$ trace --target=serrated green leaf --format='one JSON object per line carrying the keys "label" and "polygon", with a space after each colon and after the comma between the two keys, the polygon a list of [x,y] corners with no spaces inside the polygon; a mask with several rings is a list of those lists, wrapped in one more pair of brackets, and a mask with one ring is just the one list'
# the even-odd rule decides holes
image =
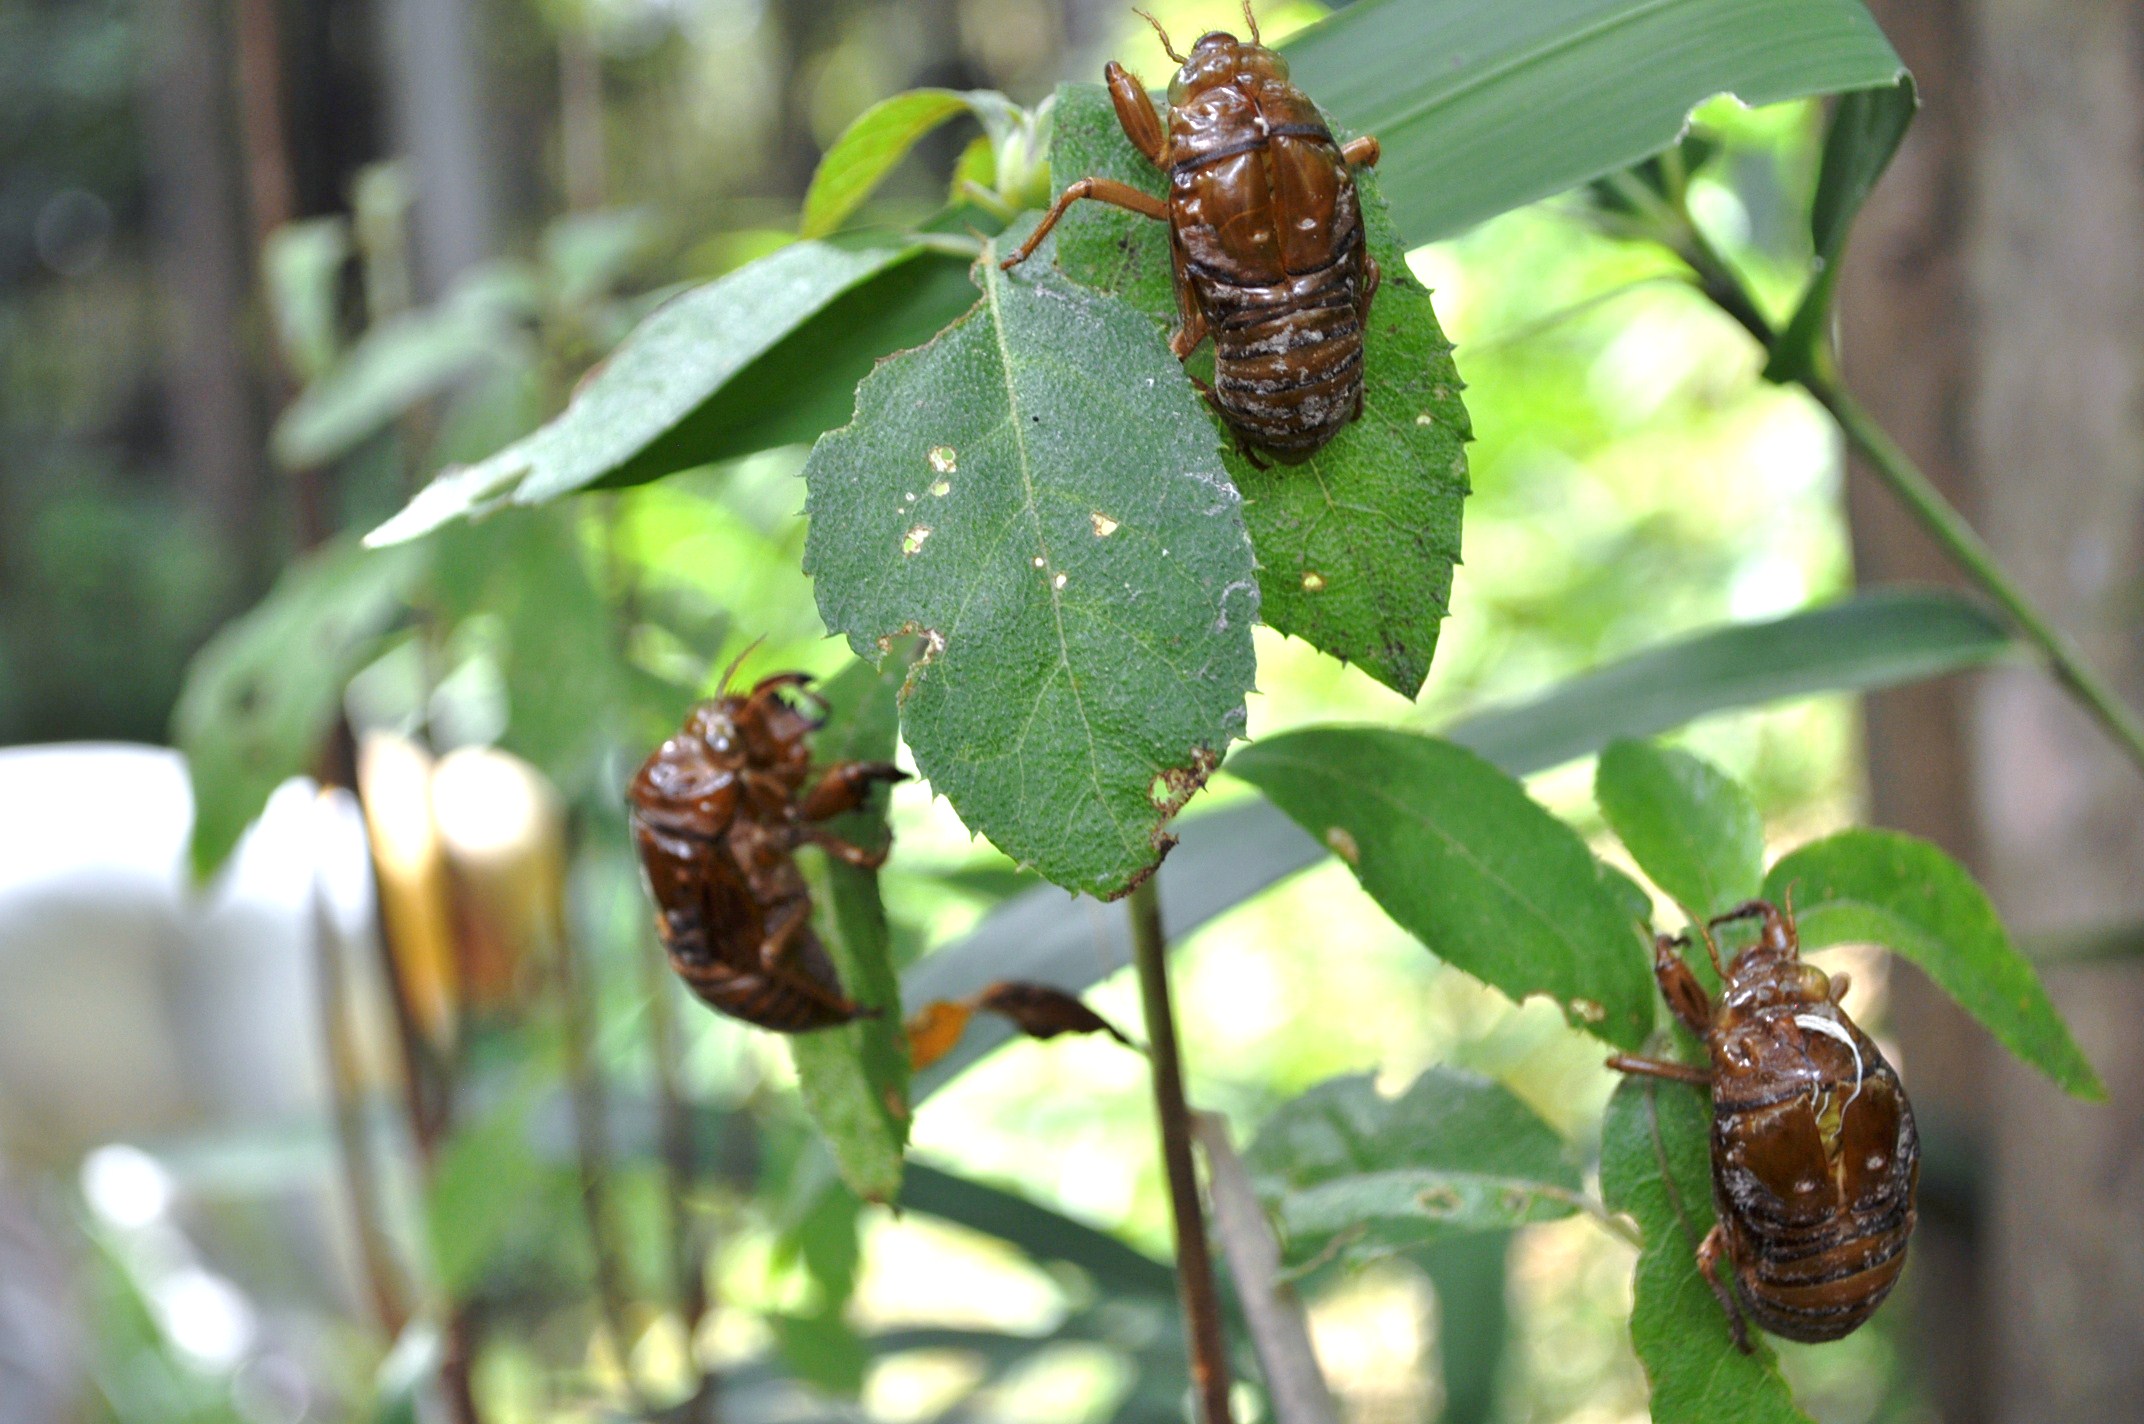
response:
{"label": "serrated green leaf", "polygon": [[1431,1068],[1395,1098],[1381,1095],[1370,1075],[1337,1078],[1314,1087],[1273,1113],[1244,1157],[1282,1233],[1286,1258],[1293,1266],[1327,1258],[1366,1262],[1462,1233],[1501,1229],[1566,1216],[1575,1211],[1582,1180],[1559,1135],[1520,1100],[1491,1079],[1448,1068]]}
{"label": "serrated green leaf", "polygon": [[1676,142],[1697,103],[1728,92],[1750,105],[1895,84],[1903,66],[1860,0],[1532,0],[1523,4],[1482,5],[1443,0],[1360,0],[1291,38],[1284,46],[1296,83],[1353,131],[1377,135],[1384,149],[1380,172],[1403,240],[1416,246],[1631,164]]}
{"label": "serrated green leaf", "polygon": [[871,106],[855,119],[823,155],[805,197],[799,231],[806,238],[824,237],[838,229],[923,137],[954,117],[973,110],[973,95],[941,88],[923,88],[896,94]]}
{"label": "serrated green leaf", "polygon": [[1315,838],[1339,852],[1373,900],[1437,957],[1514,997],[1547,994],[1575,1025],[1623,1048],[1637,1047],[1654,1022],[1653,989],[1646,951],[1618,893],[1578,834],[1530,799],[1517,781],[1467,750],[1435,738],[1384,728],[1314,727],[1262,740],[1231,757],[1227,771],[1252,783]]}
{"label": "serrated green leaf", "polygon": [[1736,1348],[1722,1306],[1696,1269],[1695,1251],[1715,1220],[1711,1182],[1710,1105],[1703,1095],[1688,1087],[1628,1077],[1617,1087],[1604,1121],[1601,1178],[1606,1205],[1637,1220],[1644,1243],[1637,1261],[1631,1335],[1652,1390],[1651,1411],[1655,1424],[1810,1424],[1793,1402],[1770,1346],[1753,1334],[1756,1354],[1744,1355]]}
{"label": "serrated green leaf", "polygon": [[925,340],[972,299],[959,260],[904,242],[859,240],[793,243],[658,308],[592,373],[565,412],[534,433],[476,464],[446,471],[368,539],[373,545],[411,540],[447,522],[511,503],[539,504],[585,488],[626,486],[780,444],[810,440],[847,414],[855,384],[884,353]]}
{"label": "serrated green leaf", "polygon": [[[1375,170],[1356,172],[1371,252],[1384,272],[1365,335],[1365,412],[1305,463],[1258,468],[1240,453],[1232,436],[1223,440],[1228,469],[1245,500],[1245,519],[1258,555],[1263,622],[1363,669],[1404,696],[1414,697],[1427,675],[1460,550],[1461,509],[1468,487],[1464,448],[1472,433],[1460,381],[1427,290],[1414,280],[1381,198]],[[1091,202],[1072,208],[1059,232],[1059,262],[1073,279],[1124,298],[1167,327],[1177,321],[1167,225]],[[1103,176],[1161,195],[1166,178],[1126,140],[1103,87],[1077,83],[1059,88],[1052,164],[1057,189],[1083,176]],[[1198,372],[1211,372],[1210,346],[1193,356]]]}
{"label": "serrated green leaf", "polygon": [[1909,75],[1893,85],[1847,93],[1834,105],[1828,124],[1811,218],[1816,271],[1793,316],[1775,339],[1764,376],[1783,383],[1811,373],[1828,338],[1832,303],[1852,222],[1902,142],[1918,107],[1917,89]]}
{"label": "serrated green leaf", "polygon": [[311,770],[336,719],[347,682],[372,656],[380,637],[398,618],[428,562],[419,551],[369,552],[348,542],[331,545],[289,566],[262,603],[221,630],[192,661],[174,715],[174,738],[187,759],[195,809],[189,856],[196,878],[205,879],[222,863],[278,784]]}
{"label": "serrated green leaf", "polygon": [[1602,752],[1595,778],[1595,797],[1610,826],[1652,881],[1676,900],[1693,919],[1704,920],[1723,913],[1756,896],[1763,879],[1764,838],[1762,818],[1744,788],[1713,765],[1685,751],[1621,739]]}
{"label": "serrated green leaf", "polygon": [[972,828],[1061,886],[1100,895],[1120,894],[1159,859],[1167,820],[1243,727],[1258,595],[1239,502],[1190,384],[1143,317],[1066,282],[1041,262],[1004,274],[987,252],[975,271],[984,299],[929,346],[884,362],[858,389],[855,421],[821,440],[806,465],[810,525],[805,558],[826,623],[865,657],[879,656],[888,639],[917,633],[927,646],[904,691],[902,725],[918,766]]}
{"label": "serrated green leaf", "polygon": [[[788,1039],[805,1107],[831,1148],[843,1179],[859,1198],[889,1204],[899,1195],[910,1116],[908,1093],[910,1071],[890,935],[874,872],[813,853],[801,858],[817,909],[813,923],[851,998],[879,1015]],[[830,710],[829,722],[814,739],[814,762],[821,767],[842,760],[891,760],[898,728],[895,701],[905,664],[890,658],[886,673],[858,663],[823,686]],[[828,830],[856,844],[875,846],[886,843],[886,788],[878,787],[868,807],[828,823]]]}
{"label": "serrated green leaf", "polygon": [[1856,828],[1804,845],[1775,864],[1765,880],[1766,897],[1784,903],[1790,892],[1804,949],[1861,941],[1881,945],[1915,962],[2019,1059],[2041,1070],[2074,1097],[2104,1101],[2105,1086],[2070,1034],[2030,962],[2014,948],[1990,900],[1964,868],[1930,843],[1893,831]]}

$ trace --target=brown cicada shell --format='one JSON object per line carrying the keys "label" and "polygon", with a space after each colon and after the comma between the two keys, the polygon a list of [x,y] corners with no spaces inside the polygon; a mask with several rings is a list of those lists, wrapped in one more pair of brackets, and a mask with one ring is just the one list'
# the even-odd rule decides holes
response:
{"label": "brown cicada shell", "polygon": [[794,1033],[838,1025],[874,1012],[852,1003],[812,925],[812,902],[793,853],[811,843],[852,865],[876,868],[886,857],[828,834],[819,823],[862,807],[875,784],[903,779],[904,773],[884,762],[839,762],[812,777],[809,737],[822,724],[824,703],[808,690],[809,677],[791,672],[762,679],[747,695],[724,694],[695,708],[679,734],[664,742],[642,765],[628,792],[633,836],[658,913],[656,926],[674,969],[699,998],[719,1011],[771,1030]]}
{"label": "brown cicada shell", "polygon": [[1092,198],[1169,224],[1174,285],[1181,321],[1169,344],[1180,361],[1212,336],[1216,379],[1204,392],[1254,460],[1261,449],[1288,464],[1304,461],[1363,410],[1363,334],[1381,272],[1368,250],[1352,168],[1376,164],[1380,145],[1370,136],[1339,145],[1315,105],[1290,82],[1287,61],[1259,43],[1257,24],[1245,0],[1250,43],[1218,30],[1200,37],[1188,58],[1162,42],[1180,68],[1169,88],[1166,126],[1143,86],[1118,63],[1108,63],[1104,74],[1121,127],[1136,148],[1169,176],[1169,197],[1156,198],[1118,181],[1090,177],[1071,182],[1005,267],[1026,260],[1074,201]]}
{"label": "brown cicada shell", "polygon": [[[1760,918],[1762,936],[1723,972],[1721,998],[1714,1004],[1680,954],[1688,938],[1657,940],[1655,973],[1672,1011],[1707,1046],[1710,1070],[1618,1054],[1608,1061],[1620,1070],[1706,1086],[1713,1100],[1712,1166],[1717,1222],[1698,1249],[1698,1267],[1727,1310],[1738,1345],[1751,1349],[1737,1305],[1761,1327],[1787,1339],[1814,1343],[1842,1338],[1866,1321],[1888,1295],[1902,1271],[1914,1223],[1919,1147],[1912,1110],[1899,1078],[1876,1046],[1840,1008],[1849,980],[1801,963],[1793,918],[1766,902],[1754,901],[1710,923]],[[1731,1292],[1715,1272],[1727,1265]]]}

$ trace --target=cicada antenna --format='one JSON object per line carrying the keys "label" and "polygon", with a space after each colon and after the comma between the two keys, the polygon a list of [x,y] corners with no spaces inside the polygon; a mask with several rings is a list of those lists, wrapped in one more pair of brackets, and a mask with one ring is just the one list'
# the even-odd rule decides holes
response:
{"label": "cicada antenna", "polygon": [[717,696],[729,696],[732,680],[743,664],[764,641],[766,635],[762,634],[743,649],[724,670]]}
{"label": "cicada antenna", "polygon": [[1242,0],[1242,7],[1245,20],[1250,31],[1251,38],[1254,45],[1262,45],[1262,40],[1258,23],[1252,8],[1252,0]]}
{"label": "cicada antenna", "polygon": [[1187,62],[1186,56],[1177,52],[1165,29],[1157,19],[1146,11],[1135,7],[1134,12],[1147,22],[1159,36],[1165,52],[1172,61],[1180,65]]}

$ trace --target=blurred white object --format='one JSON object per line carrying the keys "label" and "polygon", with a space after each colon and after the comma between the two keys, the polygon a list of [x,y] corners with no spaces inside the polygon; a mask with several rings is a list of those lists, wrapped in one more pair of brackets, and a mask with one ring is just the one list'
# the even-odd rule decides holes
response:
{"label": "blurred white object", "polygon": [[313,978],[312,909],[316,883],[352,943],[369,941],[371,891],[362,828],[348,796],[322,797],[303,780],[284,784],[213,884],[198,891],[190,883],[185,853],[193,813],[185,767],[177,752],[143,746],[80,744],[0,750],[0,1159],[65,1167],[99,1144],[173,1137],[204,1126],[264,1124],[318,1113],[325,1101],[325,1072]]}

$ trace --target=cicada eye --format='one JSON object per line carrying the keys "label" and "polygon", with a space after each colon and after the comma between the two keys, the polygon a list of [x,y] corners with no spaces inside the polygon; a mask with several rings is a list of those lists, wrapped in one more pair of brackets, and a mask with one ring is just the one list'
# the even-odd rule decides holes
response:
{"label": "cicada eye", "polygon": [[1261,56],[1264,62],[1264,68],[1269,78],[1284,82],[1290,80],[1290,68],[1284,56],[1272,51],[1265,51]]}
{"label": "cicada eye", "polygon": [[1189,97],[1189,87],[1181,71],[1170,82],[1167,93],[1168,102],[1172,108],[1184,105]]}
{"label": "cicada eye", "polygon": [[1822,970],[1812,965],[1803,965],[1798,972],[1799,987],[1803,996],[1812,1003],[1830,998],[1830,977]]}

